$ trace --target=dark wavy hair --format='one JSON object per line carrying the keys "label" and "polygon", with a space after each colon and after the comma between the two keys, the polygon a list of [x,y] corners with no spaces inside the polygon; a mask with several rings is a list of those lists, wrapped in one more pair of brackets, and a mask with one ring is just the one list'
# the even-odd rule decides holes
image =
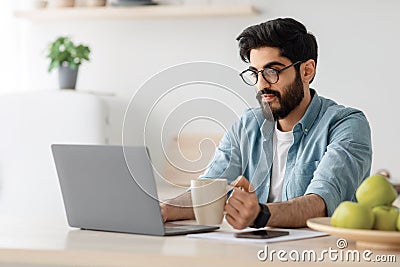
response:
{"label": "dark wavy hair", "polygon": [[[251,26],[245,29],[236,39],[239,43],[240,55],[241,59],[245,62],[250,62],[250,50],[262,47],[277,47],[280,51],[280,55],[287,58],[293,62],[302,61],[313,59],[317,65],[318,51],[318,47],[316,39],[312,33],[308,32],[305,26],[301,23],[291,18],[279,18],[256,25]],[[299,71],[300,65],[296,65],[296,70]],[[313,79],[309,82],[311,83]]]}

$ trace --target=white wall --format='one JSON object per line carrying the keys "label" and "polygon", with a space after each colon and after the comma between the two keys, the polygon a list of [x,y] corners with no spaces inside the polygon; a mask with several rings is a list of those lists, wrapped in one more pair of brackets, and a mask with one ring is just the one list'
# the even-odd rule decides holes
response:
{"label": "white wall", "polygon": [[21,73],[17,68],[22,65],[22,54],[20,49],[20,43],[18,37],[19,36],[18,31],[19,29],[17,21],[13,15],[13,10],[16,6],[16,1],[7,0],[5,1],[0,1],[0,34],[1,38],[0,45],[1,56],[0,73],[1,80],[0,89],[0,93],[19,90],[21,87],[18,81]]}
{"label": "white wall", "polygon": [[[397,71],[400,60],[399,14],[400,2],[395,0],[338,0],[330,1],[308,0],[276,0],[262,1],[251,1],[263,12],[258,16],[238,17],[130,20],[76,21],[37,23],[19,22],[18,26],[21,49],[26,49],[23,55],[23,62],[7,79],[9,84],[14,84],[15,77],[21,77],[21,83],[16,85],[25,90],[57,88],[56,73],[47,74],[48,61],[44,57],[46,45],[60,34],[69,34],[77,41],[89,44],[92,49],[92,62],[82,65],[78,82],[78,90],[93,90],[101,92],[114,92],[113,105],[111,142],[116,143],[120,142],[124,106],[143,82],[154,74],[172,65],[199,60],[222,63],[240,70],[245,67],[237,55],[237,45],[235,38],[246,26],[273,18],[291,16],[301,21],[316,35],[320,48],[318,74],[313,84],[320,94],[332,98],[345,105],[358,107],[364,111],[369,119],[373,130],[374,158],[373,170],[380,168],[389,168],[395,176],[400,176],[400,164],[398,164],[400,145],[397,141],[400,128],[397,116],[399,92]],[[11,41],[16,39],[11,32],[7,33]],[[237,91],[249,90],[244,86]],[[5,72],[3,65],[1,71]]]}

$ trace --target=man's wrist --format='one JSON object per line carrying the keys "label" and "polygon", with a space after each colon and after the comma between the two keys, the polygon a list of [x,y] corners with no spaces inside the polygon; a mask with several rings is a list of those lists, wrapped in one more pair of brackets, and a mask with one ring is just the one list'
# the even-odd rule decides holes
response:
{"label": "man's wrist", "polygon": [[253,228],[261,228],[266,226],[269,219],[271,215],[270,211],[267,205],[260,203],[259,202],[260,209],[260,213],[259,211],[258,215],[254,221],[253,225],[250,226]]}
{"label": "man's wrist", "polygon": [[161,206],[163,210],[162,212],[166,212],[163,214],[163,218],[167,221],[186,220],[194,219],[194,212],[192,207],[182,206],[166,202],[164,202]]}

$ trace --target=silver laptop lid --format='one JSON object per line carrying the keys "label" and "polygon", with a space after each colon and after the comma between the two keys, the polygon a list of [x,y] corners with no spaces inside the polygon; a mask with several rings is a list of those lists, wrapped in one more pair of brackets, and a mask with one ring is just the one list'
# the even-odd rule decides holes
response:
{"label": "silver laptop lid", "polygon": [[52,145],[52,149],[60,184],[69,225],[75,227],[86,229],[157,235],[164,235],[164,229],[158,200],[152,196],[157,196],[153,173],[146,147],[128,147],[104,145]]}

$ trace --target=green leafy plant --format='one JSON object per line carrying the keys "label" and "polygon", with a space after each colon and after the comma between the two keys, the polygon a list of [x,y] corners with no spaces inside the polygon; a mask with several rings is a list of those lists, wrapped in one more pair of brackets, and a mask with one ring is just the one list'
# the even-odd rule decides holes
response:
{"label": "green leafy plant", "polygon": [[48,71],[52,71],[52,70],[61,66],[68,66],[72,69],[78,69],[79,65],[81,65],[85,60],[89,62],[90,48],[82,44],[76,45],[71,41],[69,37],[62,36],[59,37],[53,42],[49,45],[49,52],[47,56],[51,60]]}

